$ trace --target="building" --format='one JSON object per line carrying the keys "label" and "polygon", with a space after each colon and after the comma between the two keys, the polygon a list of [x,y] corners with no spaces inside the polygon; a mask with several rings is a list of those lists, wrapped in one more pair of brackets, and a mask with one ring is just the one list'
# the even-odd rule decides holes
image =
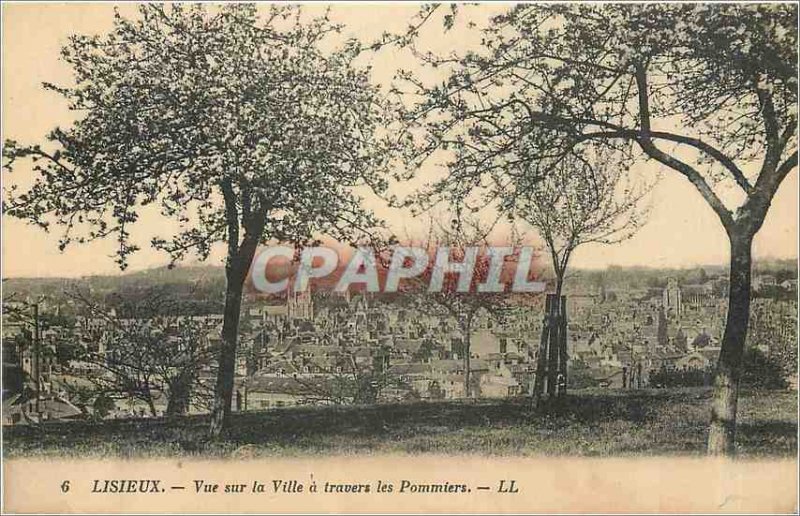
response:
{"label": "building", "polygon": [[2,407],[3,425],[12,425],[38,423],[40,416],[42,421],[79,419],[85,416],[81,410],[67,400],[59,396],[48,395],[39,398],[38,407],[35,399],[26,398],[21,395],[16,395],[4,401]]}
{"label": "building", "polygon": [[662,304],[665,314],[670,318],[680,318],[682,311],[682,301],[681,290],[675,278],[670,278],[662,294]]}

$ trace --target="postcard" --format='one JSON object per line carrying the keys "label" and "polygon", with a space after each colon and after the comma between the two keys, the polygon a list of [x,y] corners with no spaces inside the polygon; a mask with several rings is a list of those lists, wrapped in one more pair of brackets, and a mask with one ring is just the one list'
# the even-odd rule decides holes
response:
{"label": "postcard", "polygon": [[4,2],[2,6],[2,511],[12,513],[582,514],[605,513],[796,513],[798,509],[798,5],[790,2],[502,3],[93,3]]}

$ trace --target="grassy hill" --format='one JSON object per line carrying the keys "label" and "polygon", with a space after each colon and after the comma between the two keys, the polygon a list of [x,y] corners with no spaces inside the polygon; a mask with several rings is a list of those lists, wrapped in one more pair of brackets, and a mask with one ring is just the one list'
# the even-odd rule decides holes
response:
{"label": "grassy hill", "polygon": [[[711,392],[708,388],[628,391],[583,391],[571,394],[563,403],[532,415],[524,400],[418,403],[354,407],[316,407],[279,409],[234,414],[232,428],[221,441],[206,442],[206,416],[193,416],[171,421],[164,419],[135,419],[98,422],[49,423],[40,428],[4,427],[5,457],[65,456],[122,457],[204,456],[229,457],[336,454],[405,453],[438,453],[523,456],[530,455],[622,456],[627,455],[700,454],[704,453]],[[797,448],[797,392],[743,392],[740,401],[738,443],[740,456],[795,456]]]}

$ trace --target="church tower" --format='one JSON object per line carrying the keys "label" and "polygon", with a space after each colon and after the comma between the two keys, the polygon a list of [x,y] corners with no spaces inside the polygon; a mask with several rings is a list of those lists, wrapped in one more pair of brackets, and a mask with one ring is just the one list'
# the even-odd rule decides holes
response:
{"label": "church tower", "polygon": [[297,292],[292,289],[287,294],[287,307],[288,317],[291,319],[298,319],[313,320],[313,299],[309,288],[301,292]]}
{"label": "church tower", "polygon": [[662,306],[665,313],[668,317],[675,318],[680,318],[682,311],[682,307],[681,292],[679,287],[675,278],[670,278],[662,294]]}

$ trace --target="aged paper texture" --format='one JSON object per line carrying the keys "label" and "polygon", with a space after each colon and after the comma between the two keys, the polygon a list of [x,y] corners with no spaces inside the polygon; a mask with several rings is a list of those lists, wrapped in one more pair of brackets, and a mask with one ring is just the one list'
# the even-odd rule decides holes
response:
{"label": "aged paper texture", "polygon": [[560,513],[796,513],[798,509],[798,346],[797,3],[307,3],[2,3],[2,511],[9,513]]}

